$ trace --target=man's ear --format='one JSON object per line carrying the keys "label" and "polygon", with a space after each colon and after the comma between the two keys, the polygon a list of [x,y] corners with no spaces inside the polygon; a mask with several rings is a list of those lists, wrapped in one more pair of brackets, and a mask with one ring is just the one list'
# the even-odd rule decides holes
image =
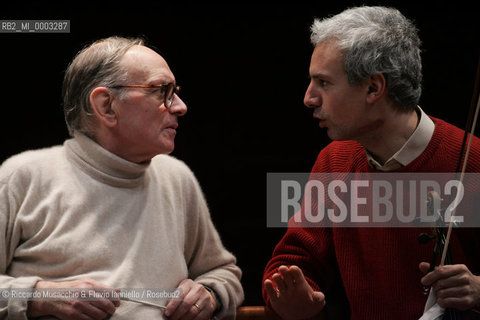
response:
{"label": "man's ear", "polygon": [[386,92],[386,80],[383,74],[379,73],[378,73],[369,77],[367,80],[368,89],[367,94],[367,102],[370,103],[374,103],[380,99]]}
{"label": "man's ear", "polygon": [[95,114],[99,121],[103,123],[106,127],[114,127],[117,122],[117,118],[114,109],[112,108],[113,96],[112,92],[108,88],[102,87],[97,87],[91,92],[90,97],[90,103]]}

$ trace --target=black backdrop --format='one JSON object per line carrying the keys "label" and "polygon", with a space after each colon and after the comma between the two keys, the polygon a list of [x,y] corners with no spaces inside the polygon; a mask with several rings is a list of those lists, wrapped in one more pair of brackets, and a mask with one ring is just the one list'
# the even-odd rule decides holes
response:
{"label": "black backdrop", "polygon": [[156,1],[114,2],[29,3],[23,2],[0,4],[0,19],[71,19],[70,34],[0,34],[0,142],[0,162],[18,152],[62,143],[67,136],[60,100],[61,84],[64,70],[77,51],[93,40],[112,35],[143,36],[163,54],[182,87],[182,98],[189,107],[188,115],[181,119],[173,155],[185,161],[195,172],[204,190],[215,223],[227,248],[235,253],[244,272],[243,281],[246,293],[246,305],[261,304],[261,278],[264,266],[285,230],[266,228],[266,172],[309,172],[319,150],[328,143],[328,139],[311,116],[312,111],[303,106],[303,95],[308,83],[308,66],[312,48],[309,42],[309,27],[315,17],[323,17],[340,12],[347,7],[364,4],[379,4],[397,7],[417,24],[423,41],[424,89],[421,105],[427,112],[463,128],[472,92],[480,38],[480,29],[474,4],[451,3],[447,5],[390,1],[318,1],[310,3],[271,4],[247,3],[209,4]]}

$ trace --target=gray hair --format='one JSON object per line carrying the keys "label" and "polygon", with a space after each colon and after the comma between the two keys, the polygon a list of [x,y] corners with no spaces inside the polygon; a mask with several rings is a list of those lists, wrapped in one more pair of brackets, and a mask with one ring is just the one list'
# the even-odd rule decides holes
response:
{"label": "gray hair", "polygon": [[321,20],[316,19],[311,27],[311,42],[315,46],[324,41],[333,40],[335,44],[344,55],[344,68],[350,84],[357,84],[369,76],[380,73],[385,76],[389,95],[400,111],[406,111],[413,110],[418,103],[421,93],[422,69],[420,53],[420,46],[421,42],[418,36],[416,27],[396,9],[383,7],[358,7],[346,10],[332,17]]}
{"label": "gray hair", "polygon": [[96,41],[90,45],[81,50],[67,68],[64,79],[62,92],[65,118],[70,135],[73,136],[74,132],[78,131],[83,133],[90,137],[94,138],[94,132],[89,116],[93,114],[89,99],[92,91],[97,87],[112,87],[124,84],[128,77],[127,71],[121,66],[120,61],[128,49],[135,45],[144,45],[143,39],[137,38],[126,38],[114,36]]}

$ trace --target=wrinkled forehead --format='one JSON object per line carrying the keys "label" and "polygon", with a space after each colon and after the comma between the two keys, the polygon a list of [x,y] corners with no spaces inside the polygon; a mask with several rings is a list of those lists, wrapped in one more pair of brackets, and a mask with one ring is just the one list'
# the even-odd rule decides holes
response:
{"label": "wrinkled forehead", "polygon": [[136,45],[129,49],[122,58],[121,61],[122,66],[127,69],[130,83],[132,84],[158,84],[175,82],[174,76],[164,58],[150,48],[144,46]]}

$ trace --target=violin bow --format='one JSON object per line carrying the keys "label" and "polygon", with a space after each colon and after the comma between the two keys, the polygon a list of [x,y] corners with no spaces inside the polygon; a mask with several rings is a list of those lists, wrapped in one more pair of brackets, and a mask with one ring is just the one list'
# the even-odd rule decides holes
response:
{"label": "violin bow", "polygon": [[[479,56],[473,94],[469,110],[469,113],[465,130],[456,171],[458,173],[461,165],[460,176],[458,180],[462,185],[466,169],[472,141],[476,126],[480,107],[480,99],[479,95],[480,87],[480,56]],[[458,204],[458,197],[455,197],[455,203],[451,213],[444,245],[443,244],[442,258],[441,256],[440,266],[443,266],[447,257],[448,247],[449,249],[450,238],[454,223],[454,219],[456,211],[456,207]],[[463,163],[461,162],[463,157]]]}
{"label": "violin bow", "polygon": [[[457,175],[460,174],[458,181],[462,184],[465,176],[468,158],[479,113],[480,107],[480,99],[479,95],[480,87],[480,56],[479,54],[475,83],[464,135],[461,146],[458,163],[455,171]],[[430,271],[433,271],[435,262],[441,250],[441,257],[439,266],[453,263],[450,253],[449,247],[451,234],[454,224],[456,209],[458,202],[458,197],[455,197],[455,203],[451,213],[446,236],[445,235],[444,228],[439,225],[434,226],[434,230],[436,241],[430,265]],[[445,320],[459,320],[463,318],[460,312],[456,309],[446,308],[443,318]],[[432,205],[434,199],[439,199],[438,195],[431,193],[427,196],[429,196]]]}

